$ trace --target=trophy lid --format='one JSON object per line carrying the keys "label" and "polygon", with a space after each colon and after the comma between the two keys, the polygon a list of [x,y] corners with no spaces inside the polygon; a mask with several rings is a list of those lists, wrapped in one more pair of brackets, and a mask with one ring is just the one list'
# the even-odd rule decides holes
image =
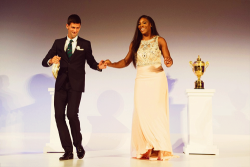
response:
{"label": "trophy lid", "polygon": [[201,61],[201,59],[199,55],[198,56],[197,61]]}
{"label": "trophy lid", "polygon": [[197,61],[196,61],[192,64],[195,66],[204,66],[206,64],[202,61],[201,60],[201,59],[199,55],[198,56]]}

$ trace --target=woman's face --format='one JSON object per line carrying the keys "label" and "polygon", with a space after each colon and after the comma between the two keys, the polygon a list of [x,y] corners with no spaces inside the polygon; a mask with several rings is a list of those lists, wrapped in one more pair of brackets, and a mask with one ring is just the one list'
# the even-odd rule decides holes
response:
{"label": "woman's face", "polygon": [[138,28],[140,32],[144,35],[144,34],[148,34],[151,33],[151,23],[145,18],[141,18],[138,23]]}

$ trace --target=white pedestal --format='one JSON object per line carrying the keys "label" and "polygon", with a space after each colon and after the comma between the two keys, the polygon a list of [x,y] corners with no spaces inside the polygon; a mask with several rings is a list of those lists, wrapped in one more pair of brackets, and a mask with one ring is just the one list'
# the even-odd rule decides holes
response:
{"label": "white pedestal", "polygon": [[214,154],[218,155],[219,153],[219,149],[215,146],[213,145],[212,114],[212,97],[214,94],[215,90],[213,89],[188,89],[186,90],[188,97],[188,123],[189,137],[189,141],[188,145],[183,148],[185,154]]}
{"label": "white pedestal", "polygon": [[[46,146],[44,148],[44,153],[53,152],[64,152],[63,148],[62,148],[61,144],[57,127],[55,119],[54,102],[54,88],[48,88],[49,93],[50,91],[51,99],[51,116],[50,133],[50,143],[46,143]],[[66,118],[67,125],[69,125],[67,120]]]}

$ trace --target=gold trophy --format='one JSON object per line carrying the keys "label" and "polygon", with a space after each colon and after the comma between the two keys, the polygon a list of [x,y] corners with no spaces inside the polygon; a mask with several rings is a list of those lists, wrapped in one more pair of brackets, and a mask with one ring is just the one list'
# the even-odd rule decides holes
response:
{"label": "gold trophy", "polygon": [[209,64],[208,60],[205,64],[203,61],[202,62],[200,56],[198,55],[197,61],[194,62],[194,63],[191,61],[189,62],[192,69],[194,73],[198,78],[199,79],[195,81],[195,89],[204,89],[204,82],[201,80],[200,79],[201,77],[204,73],[206,69],[209,65]]}

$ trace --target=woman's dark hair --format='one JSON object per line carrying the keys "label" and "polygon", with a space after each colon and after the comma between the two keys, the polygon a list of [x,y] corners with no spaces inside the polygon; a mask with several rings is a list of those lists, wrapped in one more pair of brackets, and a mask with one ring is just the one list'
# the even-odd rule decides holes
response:
{"label": "woman's dark hair", "polygon": [[133,64],[135,68],[136,66],[136,57],[137,51],[140,45],[140,43],[142,39],[142,35],[138,28],[138,25],[141,18],[143,18],[147,19],[150,23],[152,27],[151,28],[151,35],[159,35],[159,33],[157,31],[156,26],[154,21],[151,17],[146,15],[141,15],[143,16],[140,16],[138,20],[137,20],[135,33],[132,41],[132,52]]}
{"label": "woman's dark hair", "polygon": [[81,20],[79,16],[75,14],[73,14],[69,16],[67,22],[68,26],[69,25],[72,23],[80,24],[79,23],[81,24]]}

